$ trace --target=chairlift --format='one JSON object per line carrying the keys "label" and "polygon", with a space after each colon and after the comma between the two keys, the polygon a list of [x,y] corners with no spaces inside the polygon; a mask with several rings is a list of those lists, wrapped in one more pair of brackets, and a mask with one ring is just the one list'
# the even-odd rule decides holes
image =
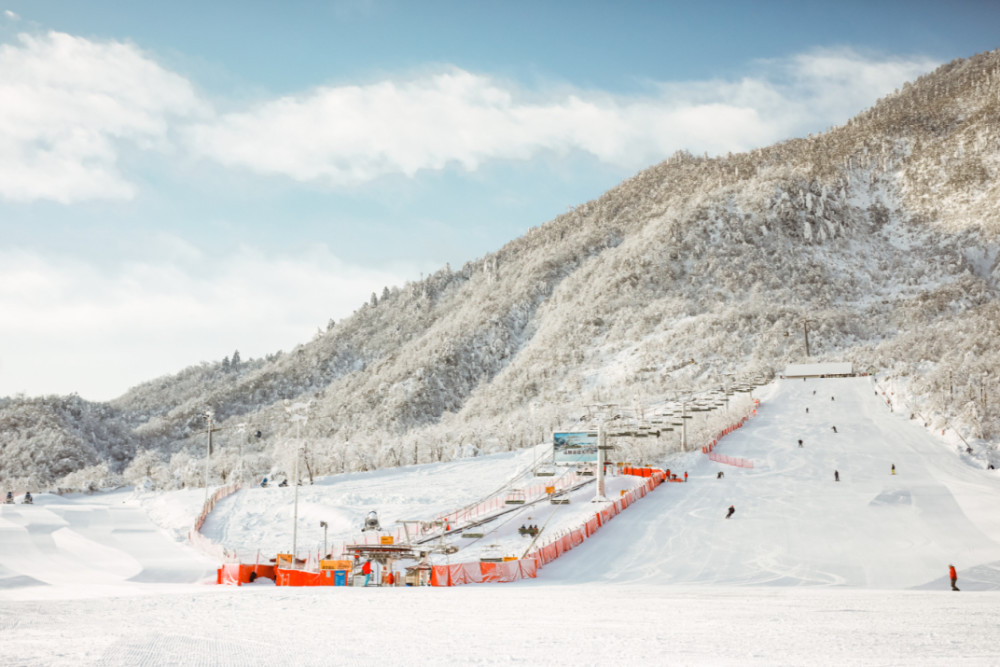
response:
{"label": "chairlift", "polygon": [[511,490],[508,494],[505,500],[505,504],[524,504],[526,500],[524,492],[520,490]]}
{"label": "chairlift", "polygon": [[503,552],[499,544],[494,543],[488,546],[484,549],[480,559],[481,562],[503,562]]}
{"label": "chairlift", "polygon": [[562,492],[550,495],[550,503],[558,505],[563,504],[570,504],[570,498],[567,492],[564,491]]}

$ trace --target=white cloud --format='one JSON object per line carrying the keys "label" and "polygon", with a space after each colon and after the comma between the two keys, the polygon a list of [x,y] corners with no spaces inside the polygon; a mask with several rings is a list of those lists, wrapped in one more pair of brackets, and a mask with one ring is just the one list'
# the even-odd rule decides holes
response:
{"label": "white cloud", "polygon": [[20,16],[11,10],[4,10],[4,14],[6,18],[12,21],[16,21],[20,19]]}
{"label": "white cloud", "polygon": [[201,360],[218,360],[238,349],[243,357],[257,357],[304,342],[331,317],[339,320],[360,306],[365,296],[387,285],[403,285],[405,275],[348,265],[322,246],[317,246],[300,256],[269,255],[248,247],[231,256],[215,260],[204,275],[183,260],[127,264],[110,273],[84,261],[63,257],[49,258],[23,251],[0,251],[0,341],[0,396],[21,392],[32,394],[77,392],[89,399],[109,399],[122,394],[130,386],[179,370]]}
{"label": "white cloud", "polygon": [[18,201],[50,199],[66,203],[89,199],[128,199],[135,195],[135,186],[118,165],[123,145],[155,150],[168,147],[175,132],[181,132],[188,151],[227,166],[337,187],[367,182],[387,174],[413,175],[454,165],[472,171],[489,160],[529,160],[543,153],[588,153],[601,161],[634,170],[656,162],[679,149],[717,153],[745,150],[840,123],[881,96],[936,65],[926,58],[869,58],[849,50],[815,52],[755,64],[756,73],[740,80],[650,83],[648,94],[627,96],[585,90],[525,91],[489,77],[455,68],[422,77],[384,80],[366,85],[327,86],[260,103],[254,107],[217,116],[186,79],[163,68],[136,47],[122,42],[98,42],[55,32],[41,36],[19,35],[17,44],[0,47],[0,198]]}
{"label": "white cloud", "polygon": [[602,161],[631,168],[649,165],[682,148],[713,153],[744,150],[840,123],[904,82],[934,67],[929,59],[875,59],[844,50],[813,52],[782,61],[760,62],[757,75],[740,80],[654,84],[655,93],[641,98],[578,90],[538,102],[539,92],[529,95],[484,76],[456,69],[412,80],[388,80],[363,86],[320,87],[299,95],[265,102],[251,109],[227,114],[188,128],[188,143],[193,151],[226,165],[341,186],[365,182],[386,174],[414,175],[421,170],[439,170],[453,163],[471,171],[487,160],[529,159],[543,151],[584,151]]}
{"label": "white cloud", "polygon": [[100,43],[52,31],[44,36],[19,35],[17,45],[0,45],[0,171],[0,197],[18,202],[48,199],[66,203],[89,199],[121,199],[133,197],[134,187],[117,167],[120,141],[127,141],[143,148],[164,147],[172,118],[197,114],[206,110],[187,80],[160,67],[133,45],[117,42]]}

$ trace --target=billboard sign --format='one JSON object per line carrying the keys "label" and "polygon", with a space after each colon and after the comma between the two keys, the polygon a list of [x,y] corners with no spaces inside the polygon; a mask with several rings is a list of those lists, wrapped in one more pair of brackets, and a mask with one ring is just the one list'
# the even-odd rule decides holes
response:
{"label": "billboard sign", "polygon": [[553,433],[553,442],[554,461],[556,464],[563,463],[575,463],[596,462],[598,458],[598,432],[587,432]]}

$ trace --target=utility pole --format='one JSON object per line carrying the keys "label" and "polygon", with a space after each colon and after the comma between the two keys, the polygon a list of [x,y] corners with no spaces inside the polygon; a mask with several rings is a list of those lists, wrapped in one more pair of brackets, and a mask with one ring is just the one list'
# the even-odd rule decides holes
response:
{"label": "utility pole", "polygon": [[816,322],[813,320],[803,319],[804,334],[806,354],[806,358],[810,357],[809,335],[809,324]]}
{"label": "utility pole", "polygon": [[208,424],[206,431],[207,435],[207,444],[204,475],[205,487],[205,496],[204,501],[206,505],[208,501],[209,474],[210,470],[210,459],[212,452],[212,436],[213,432],[221,430],[213,427],[214,411],[210,409],[206,409],[205,414]]}
{"label": "utility pole", "polygon": [[297,529],[299,482],[299,460],[301,453],[301,426],[308,418],[306,413],[309,408],[309,403],[298,403],[291,405],[286,405],[286,411],[290,416],[290,420],[296,424],[296,441],[294,449],[295,453],[294,468],[294,482],[295,486],[294,493],[293,522],[293,537],[292,552],[293,564],[296,557],[297,539]]}

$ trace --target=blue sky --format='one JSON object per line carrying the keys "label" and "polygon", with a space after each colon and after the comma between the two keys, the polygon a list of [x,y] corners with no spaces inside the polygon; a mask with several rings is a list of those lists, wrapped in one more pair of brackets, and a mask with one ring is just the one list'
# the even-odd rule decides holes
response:
{"label": "blue sky", "polygon": [[901,84],[954,58],[996,48],[1000,3],[860,2],[615,2],[144,2],[7,1],[0,13],[0,395],[76,392],[90,399],[109,399],[142,381],[233,353],[256,357],[307,341],[329,319],[346,317],[374,292],[483,255],[680,149],[715,154],[749,149],[840,124]]}

